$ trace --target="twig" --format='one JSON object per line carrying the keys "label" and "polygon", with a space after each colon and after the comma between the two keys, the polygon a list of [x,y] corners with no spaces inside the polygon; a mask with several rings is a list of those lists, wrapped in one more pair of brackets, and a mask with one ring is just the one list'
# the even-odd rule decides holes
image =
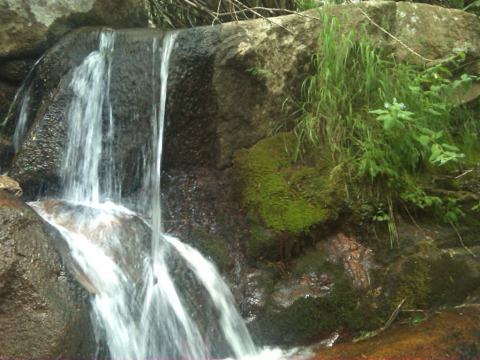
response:
{"label": "twig", "polygon": [[474,253],[466,246],[460,233],[454,223],[450,220],[448,221],[456,233],[461,244],[464,249],[474,258],[478,258],[478,256]]}
{"label": "twig", "polygon": [[405,302],[406,300],[406,298],[404,298],[400,303],[392,314],[389,319],[386,323],[380,330],[380,332],[382,332],[389,328],[393,322],[394,322],[397,317],[399,313],[401,308]]}
{"label": "twig", "polygon": [[[423,56],[416,51],[410,47],[397,37],[396,36],[392,34],[383,27],[376,22],[359,6],[358,5],[358,9],[367,19],[370,22],[376,27],[390,37],[397,42],[407,50],[424,61],[427,62],[433,62],[436,60],[429,59]],[[347,3],[353,3],[349,0],[348,0]]]}
{"label": "twig", "polygon": [[388,329],[393,323],[397,317],[402,307],[406,300],[406,298],[404,298],[393,312],[383,327],[377,330],[367,333],[367,335],[357,338],[353,340],[354,343],[362,341],[376,336]]}
{"label": "twig", "polygon": [[473,170],[474,169],[470,169],[468,170],[467,170],[461,174],[456,177],[455,178],[455,179],[459,179],[464,176],[472,172]]}
{"label": "twig", "polygon": [[273,25],[281,27],[283,29],[293,35],[293,32],[281,24],[277,23],[273,21],[269,18],[262,15],[254,9],[250,8],[242,3],[238,0],[229,0],[233,2],[234,2],[239,5],[239,6],[244,8],[257,16],[265,20]]}
{"label": "twig", "polygon": [[261,11],[267,11],[271,13],[278,12],[282,12],[286,14],[292,14],[297,15],[301,17],[312,19],[320,21],[324,21],[321,18],[306,14],[305,13],[287,9],[275,8],[269,8],[265,7],[255,6],[256,7],[251,7],[247,9],[244,9],[236,11],[226,12],[220,13],[217,15],[222,16],[227,16],[236,14],[241,13],[245,13],[250,12],[251,9]]}
{"label": "twig", "polygon": [[412,222],[417,228],[425,233],[423,229],[424,228],[421,228],[415,220],[411,213],[410,212],[408,208],[404,202],[402,202],[402,204],[408,215]]}

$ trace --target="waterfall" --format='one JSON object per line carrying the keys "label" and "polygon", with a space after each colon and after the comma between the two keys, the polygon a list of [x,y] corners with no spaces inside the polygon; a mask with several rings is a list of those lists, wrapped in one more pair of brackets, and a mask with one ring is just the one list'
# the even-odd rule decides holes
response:
{"label": "waterfall", "polygon": [[183,264],[203,290],[207,301],[215,311],[219,331],[229,348],[228,355],[240,359],[277,359],[280,355],[278,350],[257,350],[244,322],[235,306],[233,295],[213,264],[198,251],[180,240],[164,232],[162,224],[161,181],[161,168],[169,62],[175,46],[176,33],[168,33],[161,44],[154,40],[152,46],[153,65],[152,112],[151,120],[152,138],[152,160],[145,172],[144,185],[151,201],[137,201],[146,208],[141,215],[128,209],[122,202],[120,189],[117,183],[113,158],[113,145],[115,137],[115,120],[113,116],[110,90],[111,68],[115,38],[114,32],[101,32],[98,50],[89,54],[73,72],[70,88],[73,94],[67,113],[67,141],[61,173],[63,196],[62,200],[44,200],[31,203],[32,207],[48,222],[58,230],[68,244],[74,264],[72,268],[80,282],[91,292],[92,320],[98,342],[106,344],[110,358],[117,359],[208,359],[213,357],[211,345],[187,305],[187,300],[173,274],[172,259]]}

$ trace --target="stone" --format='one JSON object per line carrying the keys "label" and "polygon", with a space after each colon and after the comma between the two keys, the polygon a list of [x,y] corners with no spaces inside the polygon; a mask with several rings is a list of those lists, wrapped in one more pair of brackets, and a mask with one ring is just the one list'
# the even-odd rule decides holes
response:
{"label": "stone", "polygon": [[18,87],[2,81],[0,79],[0,132],[2,131],[2,127],[4,120],[7,116],[9,112],[10,107],[13,102]]}
{"label": "stone", "polygon": [[23,192],[19,184],[15,180],[8,177],[9,176],[0,175],[0,190],[7,192],[17,197],[21,197],[23,193]]}
{"label": "stone", "polygon": [[342,232],[340,232],[334,236],[329,238],[325,244],[322,244],[325,248],[330,260],[336,263],[341,263],[353,281],[353,285],[358,288],[367,289],[371,286],[370,277],[371,270],[375,267],[373,259],[374,259],[374,255],[373,251],[358,241],[354,236],[350,235],[348,236]]}
{"label": "stone", "polygon": [[10,140],[3,138],[0,134],[0,174],[6,172],[14,155],[14,149],[13,144]]}
{"label": "stone", "polygon": [[79,26],[100,25],[115,27],[145,27],[148,22],[147,9],[144,1],[140,0],[64,0],[34,1],[0,0],[0,57],[21,57],[41,54],[46,47],[66,33]]}
{"label": "stone", "polygon": [[16,59],[10,60],[4,59],[0,61],[0,79],[12,83],[16,84],[20,84],[26,77],[36,60],[30,59]]}
{"label": "stone", "polygon": [[[311,56],[317,51],[320,32],[324,25],[322,11],[330,18],[336,17],[342,32],[365,29],[373,43],[385,52],[395,56],[398,61],[418,62],[426,58],[436,60],[448,58],[461,44],[473,60],[479,57],[480,39],[477,35],[480,30],[480,20],[474,15],[455,10],[420,4],[375,1],[358,4],[332,6],[308,11],[301,15],[282,16],[267,21],[262,19],[182,30],[177,33],[177,43],[172,56],[169,81],[164,168],[187,169],[202,167],[222,169],[230,167],[237,150],[248,148],[280,128],[290,129],[294,107],[287,99],[298,99],[303,81],[311,68]],[[32,81],[34,92],[31,108],[30,130],[13,165],[12,173],[23,186],[27,184],[36,188],[54,185],[58,182],[58,173],[65,136],[65,108],[71,97],[67,90],[72,67],[78,66],[88,53],[98,48],[98,34],[101,29],[86,29],[71,33],[47,53],[40,63]],[[163,31],[145,29],[117,31],[115,51],[113,55],[111,93],[115,118],[120,130],[118,136],[128,134],[130,142],[118,142],[114,153],[116,158],[128,171],[120,175],[125,193],[135,192],[141,185],[141,176],[131,176],[143,172],[139,165],[146,139],[150,139],[151,95],[152,88],[151,67],[151,51],[153,40],[162,41]],[[453,24],[462,31],[446,31],[436,17]],[[14,116],[6,128],[13,129]],[[430,26],[439,31],[431,36]],[[392,37],[377,27],[382,26]]]}
{"label": "stone", "polygon": [[69,274],[61,259],[58,249],[59,235],[46,225],[36,213],[22,201],[5,191],[0,189],[0,358],[93,358],[95,354],[95,342],[90,320],[87,294]]}

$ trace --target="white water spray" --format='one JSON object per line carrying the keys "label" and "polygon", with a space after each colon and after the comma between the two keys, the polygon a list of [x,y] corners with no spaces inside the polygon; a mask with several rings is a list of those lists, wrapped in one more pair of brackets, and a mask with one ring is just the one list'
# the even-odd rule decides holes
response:
{"label": "white water spray", "polygon": [[[156,40],[152,44],[153,66],[152,113],[151,123],[152,133],[153,161],[146,173],[144,182],[151,199],[143,217],[124,207],[105,200],[121,197],[115,179],[112,147],[115,126],[109,92],[114,41],[114,33],[101,33],[99,50],[92,52],[74,72],[71,87],[73,94],[68,113],[68,141],[62,171],[64,197],[62,201],[48,201],[32,203],[32,207],[47,221],[58,229],[68,243],[79,280],[91,292],[92,316],[97,336],[107,345],[110,357],[116,359],[212,359],[212,351],[198,323],[194,320],[170,267],[173,258],[184,264],[204,290],[218,317],[218,328],[229,348],[229,353],[237,359],[279,359],[280,351],[258,352],[244,323],[234,304],[233,296],[215,267],[194,248],[163,232],[160,182],[169,62],[175,43],[175,33],[167,34],[160,49]],[[102,161],[106,161],[105,171],[100,171]],[[146,224],[142,218],[151,218],[151,224]],[[105,118],[107,125],[105,134],[103,128]]]}

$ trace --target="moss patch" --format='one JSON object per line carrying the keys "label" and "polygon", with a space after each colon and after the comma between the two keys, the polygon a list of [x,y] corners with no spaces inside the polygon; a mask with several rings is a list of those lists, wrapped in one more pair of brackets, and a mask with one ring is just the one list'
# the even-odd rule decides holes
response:
{"label": "moss patch", "polygon": [[[431,277],[431,292],[432,296],[431,303],[434,305],[455,305],[464,301],[467,296],[480,286],[480,279],[473,274],[472,269],[465,261],[457,260],[445,254],[442,257],[432,262],[430,267]],[[475,262],[477,259],[470,259]]]}
{"label": "moss patch", "polygon": [[212,260],[222,272],[230,270],[233,266],[233,260],[231,256],[230,257],[230,252],[225,240],[219,236],[207,232],[202,230],[197,230],[193,232],[193,236],[195,241],[195,244],[202,253],[203,254],[211,258]]}
{"label": "moss patch", "polygon": [[335,286],[330,295],[322,298],[302,298],[296,301],[289,307],[279,312],[269,309],[259,320],[254,332],[264,343],[278,345],[295,345],[306,344],[316,340],[338,329],[348,329],[354,331],[373,327],[370,322],[373,311],[362,299],[361,293],[353,288],[348,281],[339,281]]}
{"label": "moss patch", "polygon": [[309,250],[301,257],[296,260],[292,269],[292,274],[298,276],[314,272],[317,273],[326,273],[330,275],[335,279],[344,278],[346,279],[345,269],[340,265],[328,261],[327,254],[324,250]]}
{"label": "moss patch", "polygon": [[423,257],[421,254],[405,259],[401,267],[401,273],[391,278],[394,288],[391,299],[391,307],[394,308],[405,298],[404,308],[411,309],[425,309],[437,306],[448,305],[456,305],[462,303],[470,293],[471,293],[480,285],[480,278],[474,272],[475,269],[468,265],[467,259],[455,258],[447,254],[441,254],[432,252],[430,257]]}
{"label": "moss patch", "polygon": [[269,230],[264,228],[255,213],[251,213],[246,217],[250,235],[248,239],[246,253],[247,251],[247,257],[252,260],[265,259],[273,261],[277,261],[280,257],[279,250],[279,246],[277,243],[277,237]]}
{"label": "moss patch", "polygon": [[236,173],[240,181],[242,203],[250,210],[255,211],[259,218],[266,227],[274,231],[298,234],[307,230],[313,226],[335,218],[337,213],[333,205],[336,188],[336,183],[328,175],[328,171],[323,170],[319,163],[314,161],[308,165],[295,164],[295,152],[297,140],[293,133],[281,133],[260,141],[250,149],[239,151],[235,157],[235,163]]}
{"label": "moss patch", "polygon": [[402,267],[403,271],[395,281],[396,285],[392,299],[392,307],[396,307],[405,299],[404,307],[409,309],[424,308],[429,304],[431,295],[431,285],[430,265],[427,260],[420,258],[407,259]]}

